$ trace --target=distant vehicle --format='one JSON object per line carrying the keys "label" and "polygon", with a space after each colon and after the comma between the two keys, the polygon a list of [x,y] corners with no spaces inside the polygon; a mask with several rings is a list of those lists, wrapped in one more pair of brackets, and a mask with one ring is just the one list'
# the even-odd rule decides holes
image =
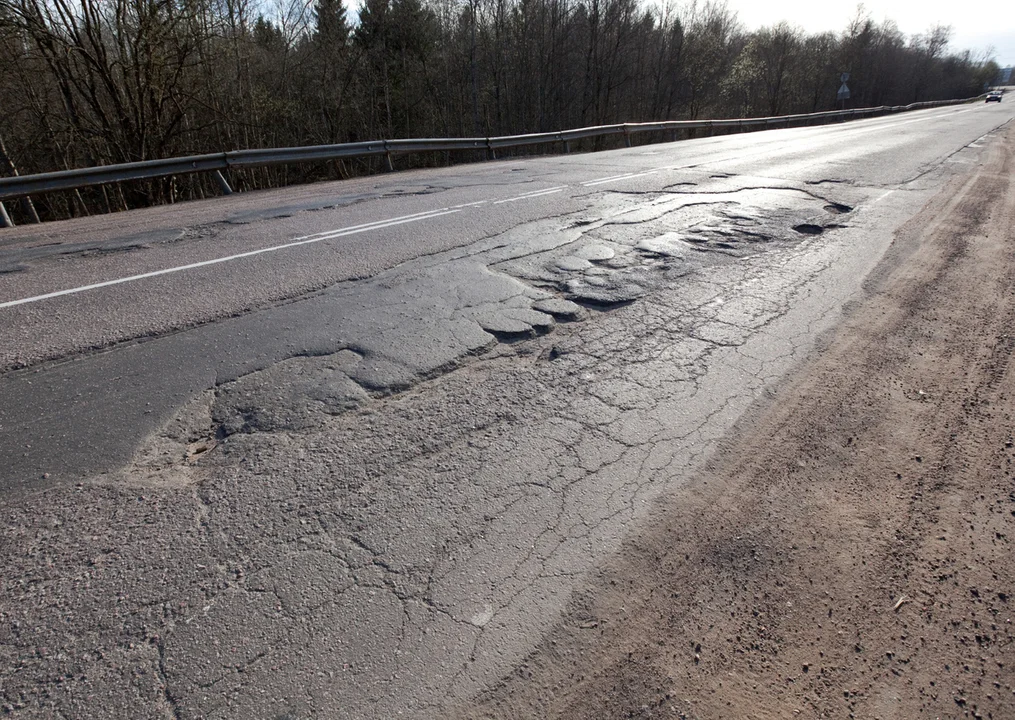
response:
{"label": "distant vehicle", "polygon": [[986,96],[985,102],[1000,102],[1002,98],[1002,92],[999,90],[990,91]]}

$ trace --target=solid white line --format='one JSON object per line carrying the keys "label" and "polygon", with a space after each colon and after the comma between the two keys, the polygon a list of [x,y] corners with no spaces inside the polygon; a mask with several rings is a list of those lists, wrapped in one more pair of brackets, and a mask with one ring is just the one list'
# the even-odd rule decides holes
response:
{"label": "solid white line", "polygon": [[492,204],[501,204],[534,198],[557,193],[565,190],[567,186],[560,186],[558,187],[536,191],[513,197],[496,201]]}
{"label": "solid white line", "polygon": [[657,170],[649,170],[649,171],[638,173],[632,173],[614,176],[581,183],[582,186],[587,187],[603,184],[616,181],[628,179],[656,174]]}
{"label": "solid white line", "polygon": [[457,213],[462,211],[453,207],[444,209],[409,215],[382,221],[349,227],[302,237],[284,244],[194,263],[144,273],[20,299],[0,303],[0,309],[36,302],[47,299],[84,292],[91,290],[218,264],[258,255],[360,233]]}
{"label": "solid white line", "polygon": [[[422,212],[300,237],[283,244],[209,260],[168,268],[10,301],[0,302],[0,309],[31,303],[53,298],[184,271],[217,264],[360,233],[457,213],[463,209],[488,204],[491,200],[483,200],[436,210]],[[684,165],[667,166],[639,173],[631,173],[607,177],[581,183],[585,187],[651,175],[663,170],[682,169],[702,163],[698,162]],[[564,191],[569,186],[559,186],[493,202],[493,204],[501,204],[553,194]],[[976,110],[972,107],[951,112],[931,115],[886,125],[892,127],[951,116]],[[869,132],[884,129],[885,125],[874,127],[850,127],[848,122],[839,129]],[[882,200],[894,191],[887,191],[873,202]]]}

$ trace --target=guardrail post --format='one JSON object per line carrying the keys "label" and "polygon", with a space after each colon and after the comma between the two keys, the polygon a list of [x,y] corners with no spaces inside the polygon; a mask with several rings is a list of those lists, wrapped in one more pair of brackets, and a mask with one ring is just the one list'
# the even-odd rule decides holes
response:
{"label": "guardrail post", "polygon": [[383,144],[385,159],[386,171],[390,172],[394,171],[392,155],[390,150],[388,140],[382,140]]}
{"label": "guardrail post", "polygon": [[625,124],[623,131],[625,140],[625,145],[628,149],[632,147],[631,139],[629,131]]}
{"label": "guardrail post", "polygon": [[30,196],[22,197],[20,202],[23,212],[28,215],[30,221],[34,224],[40,224],[41,220]]}
{"label": "guardrail post", "polygon": [[231,195],[233,191],[225,177],[220,170],[215,170],[214,173],[217,182],[223,195]]}
{"label": "guardrail post", "polygon": [[7,213],[6,209],[2,202],[0,202],[0,228],[13,228],[14,224]]}
{"label": "guardrail post", "polygon": [[490,138],[486,138],[486,149],[487,159],[492,161],[497,159],[495,148],[491,144]]}

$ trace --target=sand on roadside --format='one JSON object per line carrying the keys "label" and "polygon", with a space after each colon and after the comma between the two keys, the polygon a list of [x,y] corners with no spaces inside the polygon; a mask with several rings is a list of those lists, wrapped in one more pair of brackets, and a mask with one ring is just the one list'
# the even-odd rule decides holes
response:
{"label": "sand on roadside", "polygon": [[1015,558],[1011,551],[1015,535],[1015,369],[1010,362],[1015,341],[1015,131],[1011,126],[992,143],[975,171],[955,179],[904,228],[868,284],[868,294],[806,363],[737,426],[714,461],[691,482],[658,504],[637,533],[574,597],[559,625],[514,672],[460,713],[473,718],[864,718],[1015,718]]}

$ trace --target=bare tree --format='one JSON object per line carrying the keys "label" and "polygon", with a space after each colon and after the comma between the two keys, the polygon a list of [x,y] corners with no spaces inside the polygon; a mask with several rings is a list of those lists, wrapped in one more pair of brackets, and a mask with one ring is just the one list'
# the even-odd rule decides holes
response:
{"label": "bare tree", "polygon": [[[948,52],[949,28],[938,27],[908,40],[890,20],[876,24],[861,6],[841,34],[806,35],[784,23],[746,33],[724,1],[709,0],[365,0],[354,22],[339,0],[0,0],[0,97],[5,98],[0,128],[0,173],[30,172],[232,149],[385,138],[546,131],[597,123],[815,111],[833,108],[840,72],[849,72],[854,105],[890,104],[973,95],[998,72],[989,56]],[[172,182],[143,183],[38,198],[38,213],[47,218],[198,197],[215,190],[204,177],[188,176]],[[339,166],[261,169],[234,173],[238,187],[265,187],[371,169],[365,161]],[[414,157],[403,162],[441,162],[443,156]],[[30,219],[32,208],[14,208],[20,220]]]}

